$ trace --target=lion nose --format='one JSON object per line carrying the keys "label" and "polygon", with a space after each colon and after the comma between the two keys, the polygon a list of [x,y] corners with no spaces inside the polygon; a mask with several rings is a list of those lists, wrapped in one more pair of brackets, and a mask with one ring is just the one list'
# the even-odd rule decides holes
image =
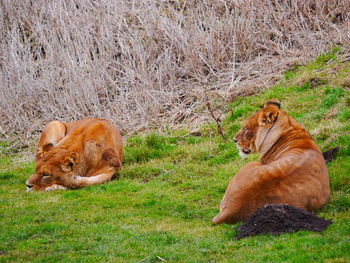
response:
{"label": "lion nose", "polygon": [[239,141],[236,139],[234,139],[234,142],[237,143]]}
{"label": "lion nose", "polygon": [[33,187],[34,186],[26,183],[27,188],[27,192],[30,192],[32,189]]}

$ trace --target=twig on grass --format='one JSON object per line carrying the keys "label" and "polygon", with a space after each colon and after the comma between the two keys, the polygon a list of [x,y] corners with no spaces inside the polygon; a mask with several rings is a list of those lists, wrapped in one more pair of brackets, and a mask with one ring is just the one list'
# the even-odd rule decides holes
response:
{"label": "twig on grass", "polygon": [[223,127],[222,129],[221,121],[220,117],[215,116],[214,111],[211,106],[211,104],[207,95],[208,94],[205,94],[206,98],[206,104],[209,112],[211,116],[215,121],[217,125],[217,132],[220,134],[224,141],[226,141],[226,138],[223,132]]}

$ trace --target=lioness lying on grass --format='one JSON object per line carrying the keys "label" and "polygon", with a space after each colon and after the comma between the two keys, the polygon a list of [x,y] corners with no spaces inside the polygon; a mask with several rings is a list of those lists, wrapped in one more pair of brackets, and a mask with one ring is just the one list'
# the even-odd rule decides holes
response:
{"label": "lioness lying on grass", "polygon": [[28,192],[32,189],[39,190],[48,190],[74,188],[78,188],[96,184],[100,184],[110,180],[116,172],[122,166],[123,154],[123,150],[121,137],[118,129],[107,120],[97,119],[85,119],[68,123],[64,123],[57,121],[53,121],[48,124],[43,131],[37,148],[36,159],[36,171],[26,182]]}
{"label": "lioness lying on grass", "polygon": [[231,180],[220,204],[220,212],[213,220],[213,224],[228,223],[233,223],[244,220],[258,208],[270,203],[279,203],[291,205],[309,211],[320,209],[327,201],[330,193],[328,173],[323,156],[319,149],[308,132],[287,114],[280,109],[280,105],[277,100],[267,101],[262,109],[247,119],[243,128],[236,134],[234,139],[237,144],[240,156],[244,157],[248,154],[258,152],[260,156],[260,162],[251,162],[242,167]]}

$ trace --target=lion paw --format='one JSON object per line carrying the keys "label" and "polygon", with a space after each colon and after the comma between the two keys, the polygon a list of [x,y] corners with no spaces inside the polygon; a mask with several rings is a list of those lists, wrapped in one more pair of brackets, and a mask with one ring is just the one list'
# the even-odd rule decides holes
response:
{"label": "lion paw", "polygon": [[60,190],[66,190],[67,188],[63,186],[55,184],[51,186],[45,188],[45,191]]}

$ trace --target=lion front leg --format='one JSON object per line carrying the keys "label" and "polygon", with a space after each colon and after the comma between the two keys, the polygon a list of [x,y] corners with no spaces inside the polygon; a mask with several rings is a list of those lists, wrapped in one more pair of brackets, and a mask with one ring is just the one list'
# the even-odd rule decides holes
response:
{"label": "lion front leg", "polygon": [[45,191],[60,190],[67,190],[67,187],[60,185],[54,184],[50,186],[45,188]]}
{"label": "lion front leg", "polygon": [[214,217],[212,221],[214,224],[229,223],[235,223],[244,220],[249,209],[251,204],[250,200],[253,196],[247,195],[247,187],[249,187],[252,178],[256,172],[256,170],[262,165],[258,162],[250,162],[240,169],[237,173],[231,180],[220,203],[220,211],[217,216]]}
{"label": "lion front leg", "polygon": [[88,174],[89,175],[85,177],[81,176],[74,176],[74,177],[71,184],[72,188],[78,188],[92,185],[101,184],[110,181],[113,177],[117,170],[115,167],[113,167],[107,166],[109,167],[105,167],[98,169],[94,170]]}

